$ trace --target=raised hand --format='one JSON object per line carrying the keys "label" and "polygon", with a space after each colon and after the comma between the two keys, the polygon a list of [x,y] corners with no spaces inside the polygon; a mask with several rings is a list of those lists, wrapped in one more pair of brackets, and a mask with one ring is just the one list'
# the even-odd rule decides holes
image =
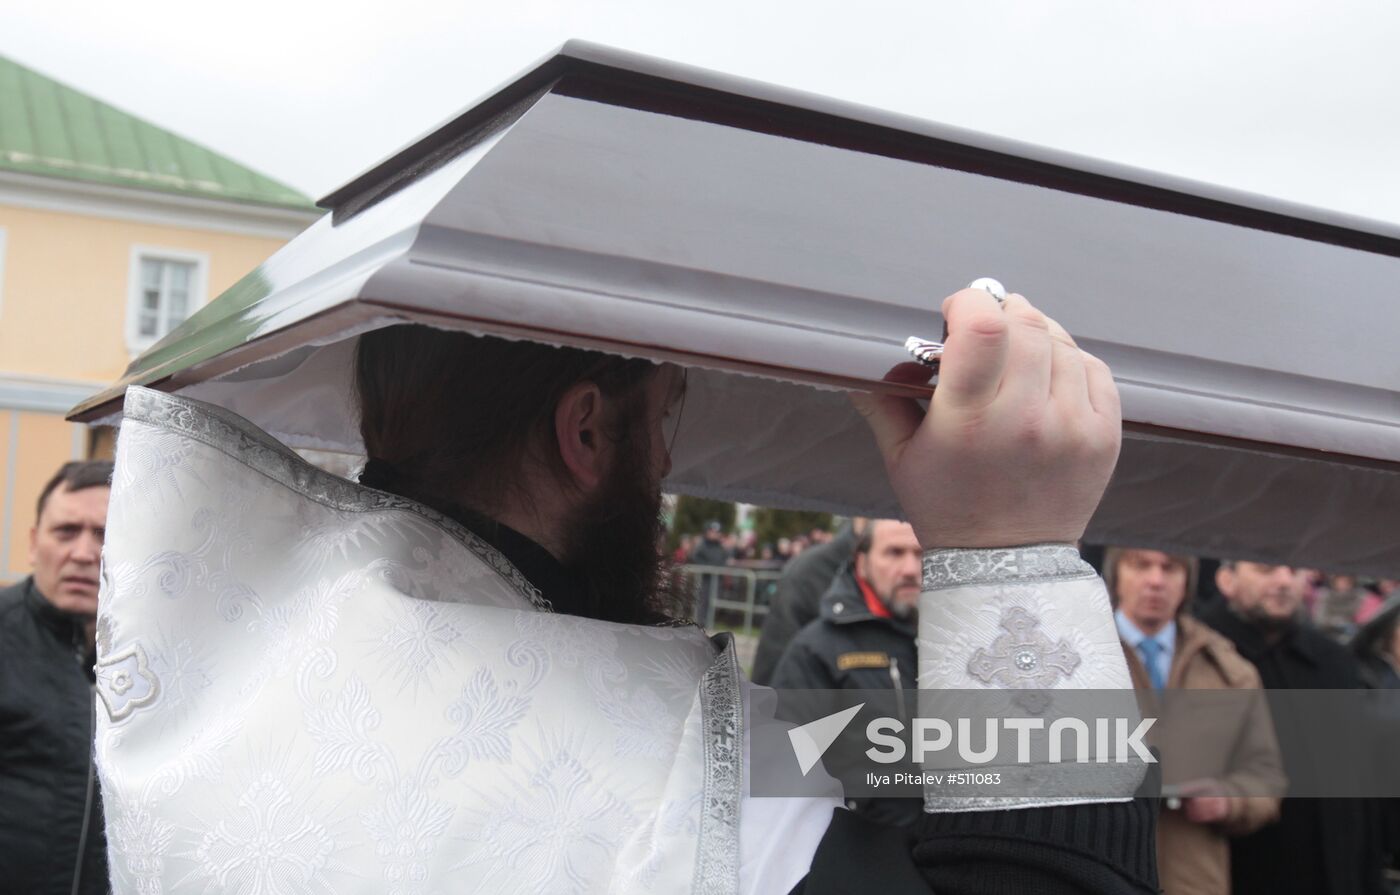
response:
{"label": "raised hand", "polygon": [[923,547],[1002,547],[1044,542],[1072,542],[1081,536],[1112,474],[1121,442],[1121,413],[1117,391],[1106,364],[1078,348],[1067,332],[1018,294],[1009,295],[1003,309],[987,291],[966,288],[944,300],[943,312],[948,328],[938,384],[927,415],[914,399],[862,393],[851,398],[874,432],[892,485]]}

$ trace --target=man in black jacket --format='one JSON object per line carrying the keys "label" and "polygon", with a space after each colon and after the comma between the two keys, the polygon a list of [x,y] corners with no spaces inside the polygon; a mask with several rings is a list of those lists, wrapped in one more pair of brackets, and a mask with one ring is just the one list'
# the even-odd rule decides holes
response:
{"label": "man in black jacket", "polygon": [[[773,674],[771,685],[778,689],[837,690],[895,690],[895,711],[906,720],[914,707],[917,667],[916,634],[917,604],[921,587],[921,548],[910,524],[892,520],[871,520],[866,526],[845,564],[834,577],[820,602],[820,616],[803,627],[786,648]],[[852,800],[847,805],[869,819],[889,826],[907,826],[919,819],[921,804],[917,799],[876,798]]]}
{"label": "man in black jacket", "polygon": [[834,577],[820,603],[820,617],[806,625],[788,645],[774,672],[771,685],[780,689],[913,689],[916,683],[917,663],[915,641],[917,603],[921,587],[921,548],[910,524],[892,520],[873,520],[868,524],[845,568]]}
{"label": "man in black jacket", "polygon": [[41,492],[30,547],[32,576],[0,593],[0,794],[0,890],[30,893],[102,893],[108,890],[103,822],[92,764],[94,635],[100,564],[112,467],[111,462],[66,463]]}
{"label": "man in black jacket", "polygon": [[[1291,567],[1225,560],[1216,573],[1216,584],[1225,602],[1202,611],[1201,619],[1232,641],[1240,654],[1257,667],[1265,689],[1352,689],[1362,687],[1355,659],[1342,647],[1299,619],[1305,585],[1300,571]],[[1231,873],[1234,892],[1361,894],[1380,891],[1380,859],[1367,828],[1367,808],[1363,800],[1339,798],[1287,798],[1282,801],[1279,821],[1254,833],[1231,840]],[[1316,722],[1275,706],[1274,716],[1287,775],[1296,779],[1309,757],[1288,746],[1308,739],[1297,726]]]}
{"label": "man in black jacket", "polygon": [[842,568],[850,562],[858,539],[868,523],[862,518],[854,518],[828,542],[805,550],[789,562],[782,573],[767,614],[764,619],[750,677],[755,684],[770,685],[779,660],[796,634],[809,623],[818,618],[822,599]]}

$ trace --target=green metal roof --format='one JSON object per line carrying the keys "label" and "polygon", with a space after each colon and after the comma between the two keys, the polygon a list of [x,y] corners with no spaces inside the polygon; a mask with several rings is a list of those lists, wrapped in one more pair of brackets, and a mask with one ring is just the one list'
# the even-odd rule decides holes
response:
{"label": "green metal roof", "polygon": [[0,55],[0,171],[5,170],[211,198],[308,209],[313,205],[304,194],[179,136],[60,83]]}

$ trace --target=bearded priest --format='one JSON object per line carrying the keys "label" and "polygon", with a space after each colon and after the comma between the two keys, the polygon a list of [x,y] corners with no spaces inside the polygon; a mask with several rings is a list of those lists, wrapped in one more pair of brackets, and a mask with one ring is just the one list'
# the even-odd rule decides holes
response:
{"label": "bearded priest", "polygon": [[[978,802],[930,794],[913,839],[855,818],[837,797],[748,798],[750,688],[725,637],[709,639],[693,624],[657,561],[660,489],[687,380],[678,366],[401,324],[361,334],[354,363],[361,432],[368,459],[358,485],[318,470],[244,420],[209,404],[131,387],[117,452],[99,628],[97,744],[116,892],[667,892],[736,893],[877,891],[1155,893],[1152,808],[1131,798],[1137,780],[1090,800],[1018,797]],[[1017,614],[1082,645],[1048,687],[1130,688],[1105,590],[1074,549],[1114,469],[1122,425],[1111,373],[1023,297],[966,289],[945,300],[946,347],[930,408],[892,395],[854,394],[924,553],[920,622],[920,686],[938,688],[1013,686],[970,656],[998,636],[979,620]]]}

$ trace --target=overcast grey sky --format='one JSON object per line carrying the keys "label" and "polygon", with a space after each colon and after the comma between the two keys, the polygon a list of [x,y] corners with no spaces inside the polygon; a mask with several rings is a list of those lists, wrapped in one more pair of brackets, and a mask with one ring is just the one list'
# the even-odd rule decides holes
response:
{"label": "overcast grey sky", "polygon": [[428,0],[244,0],[236,5],[167,0],[68,3],[0,0],[0,53],[191,138],[318,197],[474,101],[573,36],[960,126],[1400,224],[1400,4],[1387,0],[1174,0],[1168,3],[1125,0],[919,2],[799,0],[521,0],[515,3],[451,3]]}

